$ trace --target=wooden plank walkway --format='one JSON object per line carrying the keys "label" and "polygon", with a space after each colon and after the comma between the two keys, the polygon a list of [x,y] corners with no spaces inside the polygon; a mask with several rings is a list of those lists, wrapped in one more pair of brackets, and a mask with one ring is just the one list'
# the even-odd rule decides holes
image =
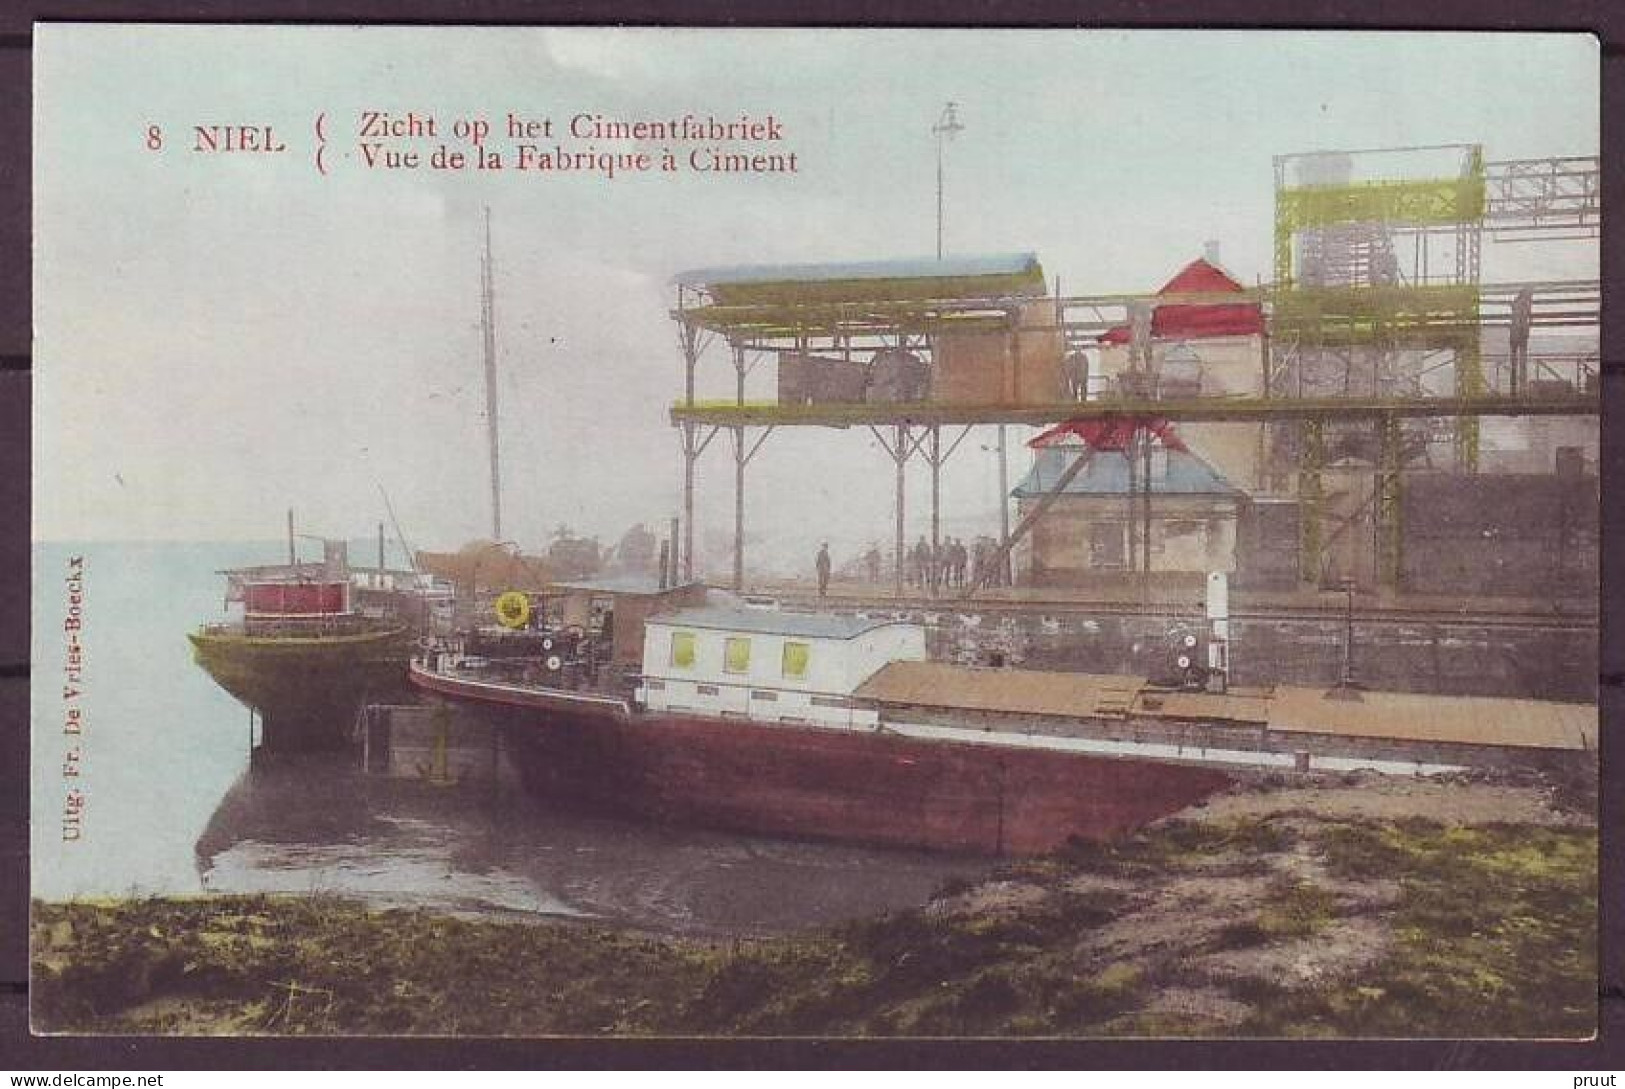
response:
{"label": "wooden plank walkway", "polygon": [[1360,690],[1355,698],[1335,698],[1327,689],[1285,685],[1220,694],[1155,689],[1144,677],[970,667],[938,662],[892,662],[858,687],[855,696],[885,705],[983,714],[1000,714],[1073,719],[1157,718],[1262,727],[1268,731],[1356,738],[1594,752],[1597,743],[1598,715],[1596,705],[1523,699],[1451,696]]}

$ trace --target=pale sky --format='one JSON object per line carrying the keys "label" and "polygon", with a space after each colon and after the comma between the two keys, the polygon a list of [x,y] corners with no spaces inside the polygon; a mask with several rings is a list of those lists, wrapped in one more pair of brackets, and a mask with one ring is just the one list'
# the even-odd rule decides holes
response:
{"label": "pale sky", "polygon": [[[960,254],[1033,250],[1066,293],[1151,291],[1216,238],[1227,266],[1248,284],[1269,277],[1273,154],[1330,149],[1481,141],[1490,159],[1598,153],[1598,49],[1591,36],[1152,32],[587,30],[42,26],[36,30],[35,536],[42,539],[275,539],[290,505],[309,532],[364,537],[382,516],[382,483],[415,546],[449,548],[489,530],[478,297],[482,207],[494,221],[505,478],[505,536],[534,548],[559,521],[612,539],[633,521],[661,522],[680,508],[680,457],[665,410],[682,392],[670,278],[685,267],[926,256],[934,244],[934,143],[929,129],[952,98],[966,129],[947,150],[947,250]],[[803,169],[794,175],[593,178],[513,173],[371,173],[342,158],[325,179],[313,168],[314,118],[326,113],[332,150],[353,151],[353,125],[368,108],[502,119],[509,110],[563,122],[578,111],[656,120],[683,113],[777,117]],[[891,464],[864,431],[778,430],[751,467],[748,492],[757,558],[802,564],[821,537],[840,550],[890,538]],[[971,534],[997,525],[992,429],[968,439],[944,476],[948,532]],[[1595,276],[1588,251],[1485,245],[1484,279]],[[269,123],[290,150],[281,156],[201,156],[184,150],[194,123]],[[732,532],[732,462],[720,437],[700,463],[700,535]],[[701,393],[731,394],[733,373],[720,352],[701,366]],[[751,376],[751,396],[774,395],[770,364]],[[923,475],[911,483],[911,517],[925,512]],[[167,134],[162,153],[143,147],[150,124]],[[1012,482],[1028,464],[1013,432]]]}

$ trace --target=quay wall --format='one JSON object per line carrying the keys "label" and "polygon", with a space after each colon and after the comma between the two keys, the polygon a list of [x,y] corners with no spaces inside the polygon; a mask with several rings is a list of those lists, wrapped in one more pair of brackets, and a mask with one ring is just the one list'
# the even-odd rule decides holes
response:
{"label": "quay wall", "polygon": [[[1469,695],[1587,701],[1596,699],[1598,639],[1594,626],[1474,622],[1469,619],[1357,619],[1353,623],[1352,675],[1357,682],[1370,688],[1444,695]],[[1206,624],[1199,619],[1159,614],[1089,616],[1073,612],[1042,614],[1028,611],[954,608],[935,610],[906,609],[900,614],[927,626],[930,657],[967,664],[1002,664],[1032,669],[1131,674],[1165,680],[1173,675],[1174,642],[1182,632],[1205,634]],[[1231,620],[1231,684],[1334,684],[1342,676],[1347,628],[1343,620],[1289,617]]]}

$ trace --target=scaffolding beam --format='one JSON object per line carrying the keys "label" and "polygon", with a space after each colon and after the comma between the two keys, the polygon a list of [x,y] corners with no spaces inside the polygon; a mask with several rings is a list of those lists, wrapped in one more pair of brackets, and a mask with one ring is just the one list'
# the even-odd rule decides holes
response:
{"label": "scaffolding beam", "polygon": [[1154,416],[1178,422],[1278,422],[1318,419],[1374,420],[1390,414],[1403,418],[1450,418],[1460,416],[1598,416],[1602,406],[1595,392],[1517,397],[1497,396],[1484,392],[1470,397],[1277,396],[1071,401],[1024,405],[921,402],[782,405],[775,402],[699,402],[692,406],[674,405],[670,410],[671,421],[727,426],[772,424],[842,428],[856,426],[1008,424],[1046,426],[1070,420],[1100,420],[1136,416]]}
{"label": "scaffolding beam", "polygon": [[1594,232],[1600,228],[1601,214],[1600,189],[1600,157],[1593,156],[1491,161],[1486,164],[1487,198],[1484,224],[1494,234],[1514,231],[1528,233],[1534,241],[1540,233],[1586,231]]}

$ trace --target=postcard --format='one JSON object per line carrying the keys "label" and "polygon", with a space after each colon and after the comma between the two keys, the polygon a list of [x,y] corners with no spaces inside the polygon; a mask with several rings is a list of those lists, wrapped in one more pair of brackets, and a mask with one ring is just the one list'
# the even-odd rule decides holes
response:
{"label": "postcard", "polygon": [[242,26],[46,23],[36,28],[31,1015],[37,1034],[1034,1038],[1589,1038],[1597,1028],[1599,57],[1596,38],[1571,34]]}

